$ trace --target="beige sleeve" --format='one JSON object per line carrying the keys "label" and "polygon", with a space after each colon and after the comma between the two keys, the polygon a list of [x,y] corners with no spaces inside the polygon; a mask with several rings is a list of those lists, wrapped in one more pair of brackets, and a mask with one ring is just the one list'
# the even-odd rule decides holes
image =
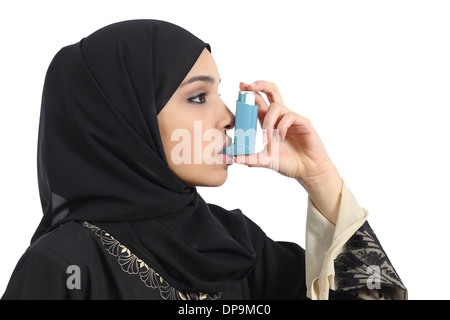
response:
{"label": "beige sleeve", "polygon": [[336,227],[324,217],[317,209],[308,197],[308,202],[306,228],[306,241],[305,245],[306,249],[306,272],[307,294],[308,298],[315,300],[324,300],[328,299],[329,290],[335,290],[334,272],[334,261],[339,254],[343,252],[344,246],[349,239],[363,224],[366,220],[368,215],[367,211],[359,205],[354,196],[344,183],[341,194],[340,205]]}

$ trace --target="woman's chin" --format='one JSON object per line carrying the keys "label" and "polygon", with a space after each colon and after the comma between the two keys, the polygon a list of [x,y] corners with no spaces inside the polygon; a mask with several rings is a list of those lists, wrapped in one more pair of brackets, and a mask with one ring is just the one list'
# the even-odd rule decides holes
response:
{"label": "woman's chin", "polygon": [[228,175],[228,166],[223,166],[223,165],[218,168],[214,170],[209,170],[197,175],[194,179],[189,179],[191,181],[185,182],[188,186],[211,187],[218,187],[222,185],[226,182]]}
{"label": "woman's chin", "polygon": [[221,170],[223,171],[207,178],[203,182],[203,186],[208,187],[218,187],[222,185],[226,182],[228,175],[228,173],[227,168],[225,168]]}

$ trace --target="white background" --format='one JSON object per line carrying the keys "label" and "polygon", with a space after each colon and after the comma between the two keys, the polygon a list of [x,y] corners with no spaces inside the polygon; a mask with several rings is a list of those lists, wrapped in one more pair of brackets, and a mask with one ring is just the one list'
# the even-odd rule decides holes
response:
{"label": "white background", "polygon": [[[450,261],[448,252],[450,157],[449,145],[450,71],[450,5],[448,1],[280,1],[80,1],[2,1],[0,7],[0,215],[0,295],[2,295],[16,263],[25,250],[42,214],[37,185],[36,160],[37,135],[43,80],[50,61],[61,47],[74,43],[105,25],[122,20],[145,18],[166,20],[182,26],[210,44],[222,78],[221,93],[229,108],[234,112],[239,81],[267,80],[277,83],[287,107],[311,120],[344,180],[362,206],[370,211],[369,221],[413,299],[449,299],[447,273]],[[229,168],[229,178],[223,186],[216,188],[197,188],[205,200],[230,209],[239,208],[261,226],[272,239],[298,242],[303,247],[307,194],[299,184],[267,169],[235,165]]]}

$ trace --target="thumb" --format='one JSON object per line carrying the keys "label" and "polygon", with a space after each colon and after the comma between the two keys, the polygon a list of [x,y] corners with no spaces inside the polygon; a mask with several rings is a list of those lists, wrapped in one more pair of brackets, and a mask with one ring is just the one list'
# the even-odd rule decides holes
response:
{"label": "thumb", "polygon": [[261,153],[257,153],[249,155],[239,155],[234,158],[234,162],[239,164],[243,164],[248,166],[251,167],[261,167],[270,168],[271,159],[270,161],[270,159],[265,152],[259,152]]}
{"label": "thumb", "polygon": [[[261,152],[248,155],[239,155],[235,156],[234,161],[235,163],[242,164],[246,165],[250,167],[262,167],[272,169],[278,172],[279,166],[279,155],[278,148],[274,148],[276,141],[274,141],[275,143],[268,143],[271,145],[269,149],[267,144]],[[278,145],[275,146],[278,147]]]}

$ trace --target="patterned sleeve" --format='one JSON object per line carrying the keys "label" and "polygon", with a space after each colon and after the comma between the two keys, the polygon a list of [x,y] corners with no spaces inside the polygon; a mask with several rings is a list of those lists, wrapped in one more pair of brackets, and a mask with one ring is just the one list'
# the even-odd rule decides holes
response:
{"label": "patterned sleeve", "polygon": [[407,291],[370,226],[367,221],[368,211],[360,206],[347,186],[343,184],[340,201],[338,220],[335,226],[328,221],[315,207],[309,199],[308,204],[306,231],[306,275],[307,297],[314,300],[337,299],[407,299]]}
{"label": "patterned sleeve", "polygon": [[348,293],[357,298],[364,299],[407,299],[407,291],[372,229],[366,220],[363,225],[356,231],[346,243],[344,247],[344,251],[334,260],[336,293],[342,291]]}

